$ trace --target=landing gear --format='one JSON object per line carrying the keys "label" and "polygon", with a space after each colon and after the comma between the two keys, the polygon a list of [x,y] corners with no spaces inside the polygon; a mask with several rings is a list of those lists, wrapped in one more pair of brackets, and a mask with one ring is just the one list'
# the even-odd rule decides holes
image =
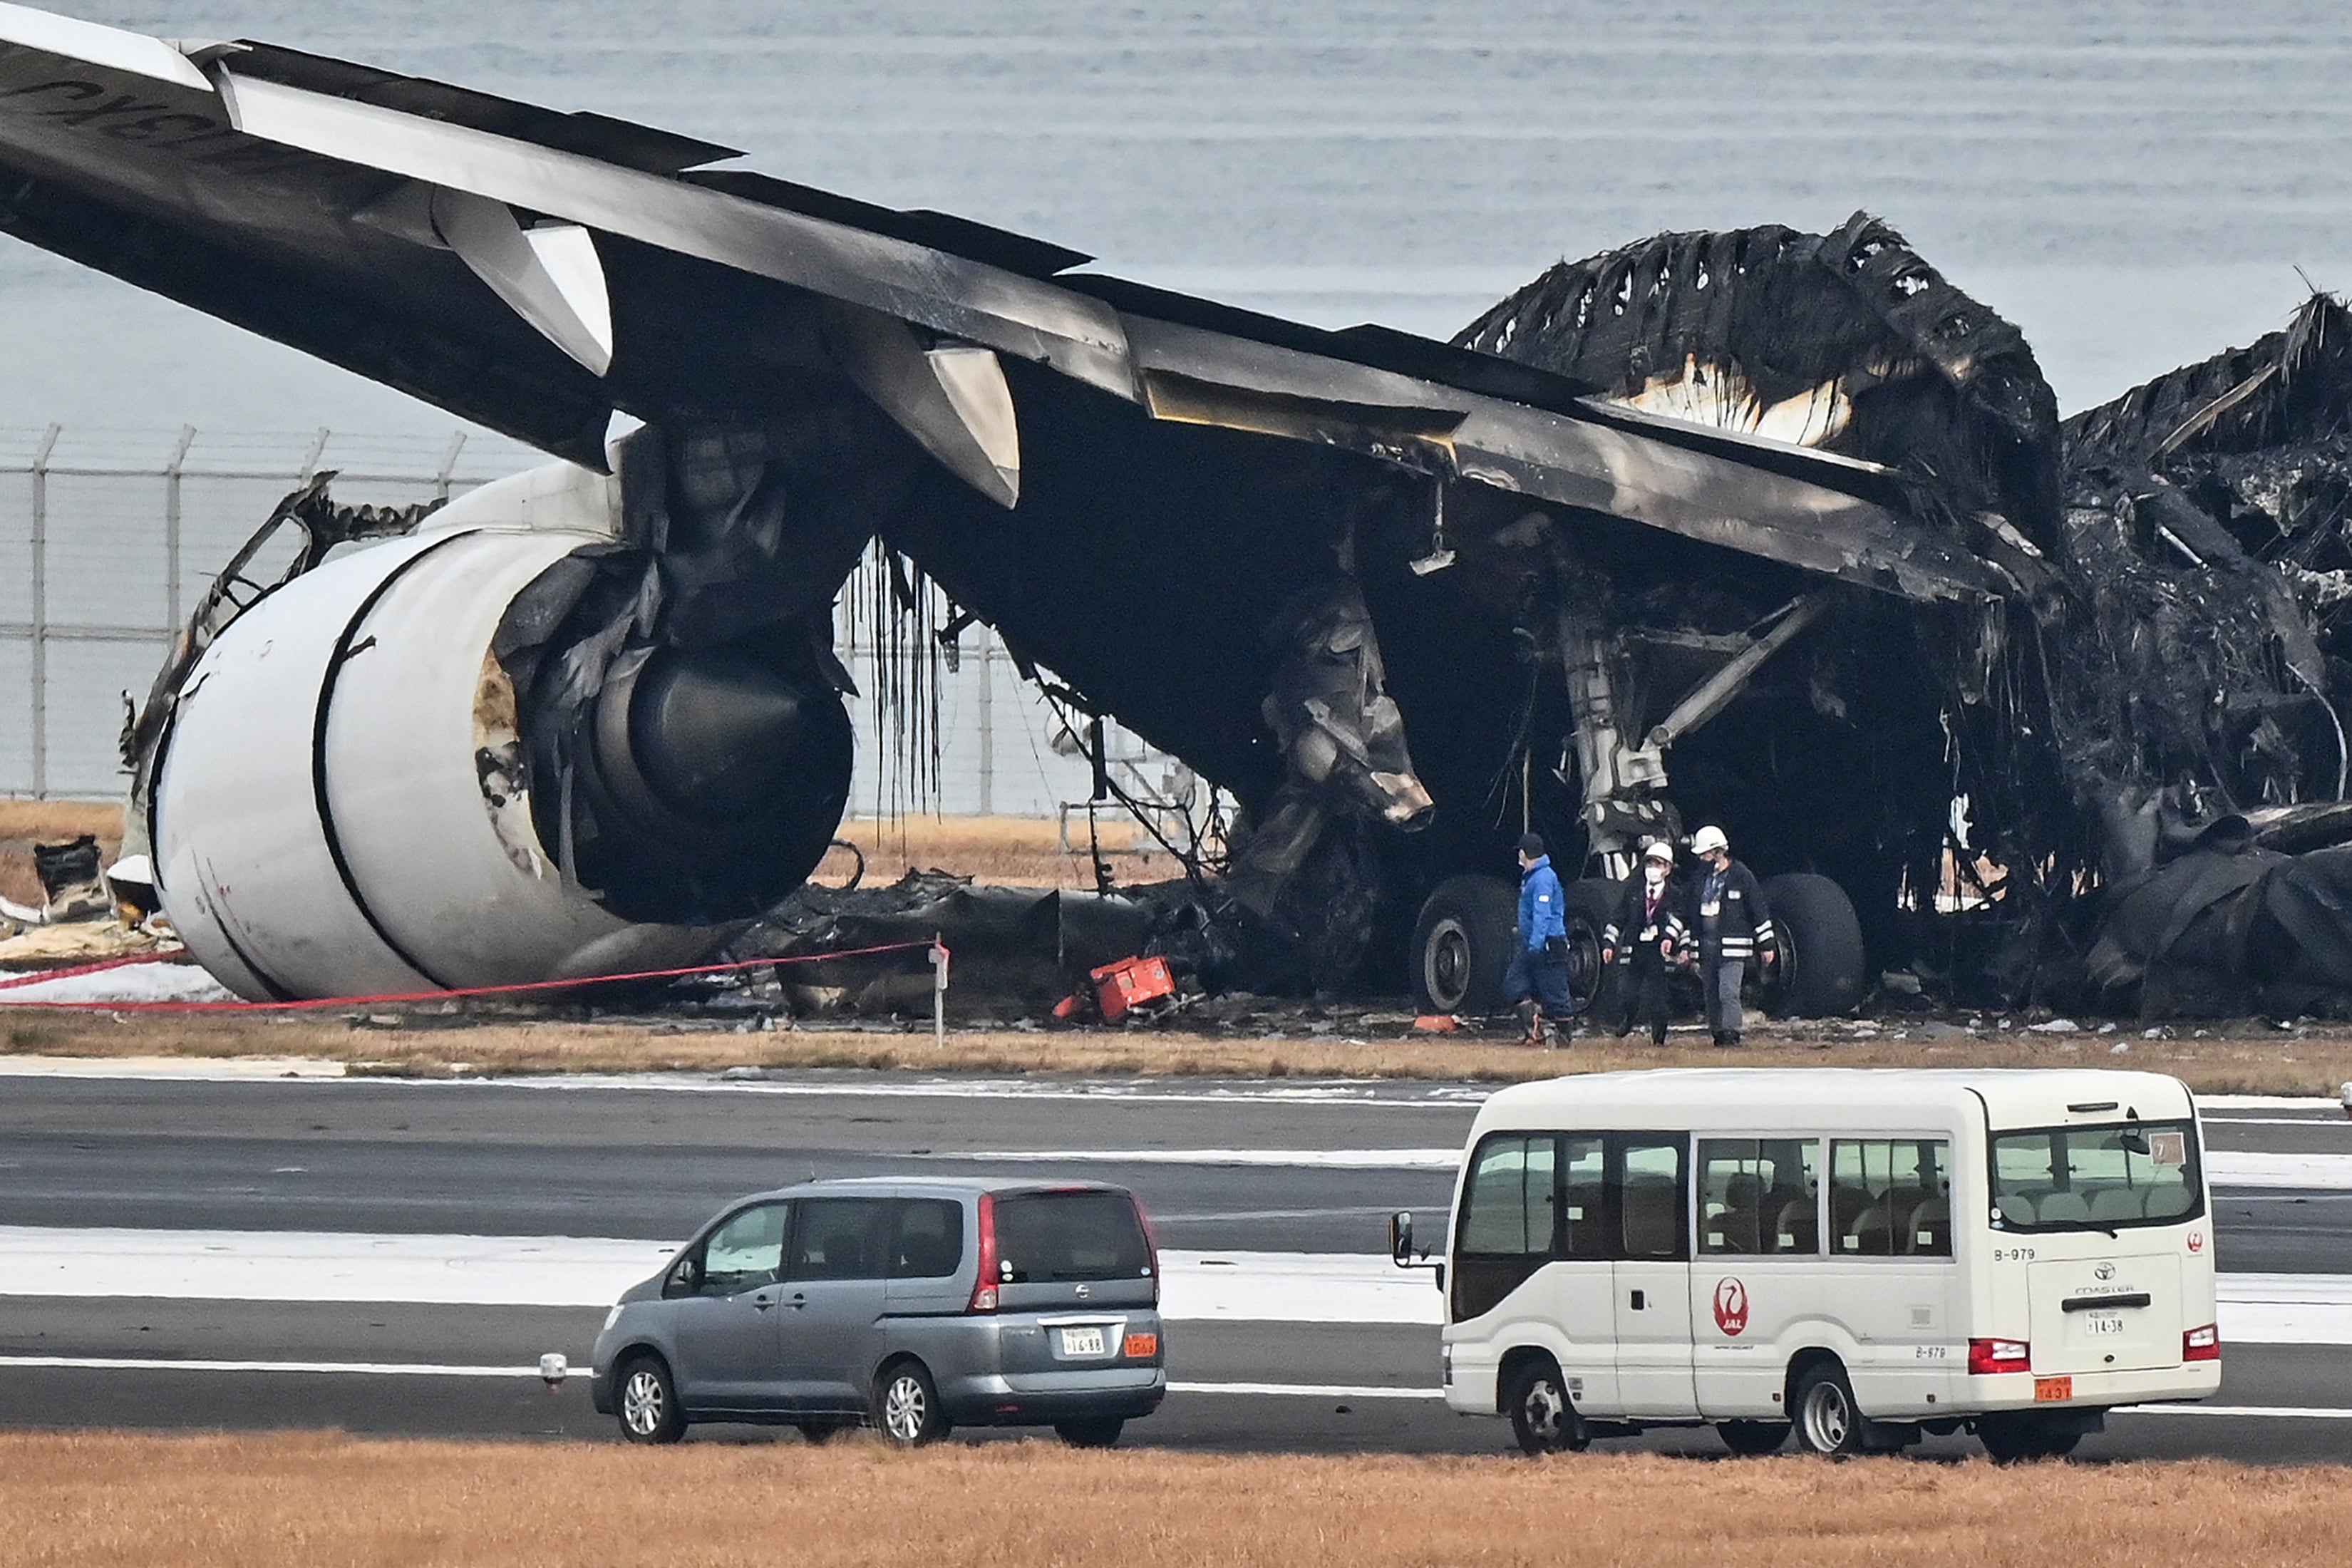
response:
{"label": "landing gear", "polygon": [[1441,882],[1423,903],[1412,938],[1414,999],[1421,1012],[1438,1015],[1493,1013],[1502,1005],[1502,984],[1517,938],[1517,894],[1512,885],[1496,877],[1466,874]]}
{"label": "landing gear", "polygon": [[1756,994],[1767,1011],[1777,1016],[1818,1017],[1842,1016],[1859,1005],[1865,987],[1867,963],[1862,928],[1850,900],[1839,885],[1824,876],[1796,872],[1766,879],[1763,888],[1778,935],[1779,959],[1768,968],[1760,965]]}

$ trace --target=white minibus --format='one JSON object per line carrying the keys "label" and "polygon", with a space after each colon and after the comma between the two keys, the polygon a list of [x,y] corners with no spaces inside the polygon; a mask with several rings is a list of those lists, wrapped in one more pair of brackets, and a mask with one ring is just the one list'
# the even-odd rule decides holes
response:
{"label": "white minibus", "polygon": [[[2179,1079],[2135,1071],[1817,1069],[1653,1070],[1570,1077],[1504,1089],[1485,1102],[1468,1141],[1442,1266],[1444,1394],[1456,1411],[1507,1415],[1523,1449],[1546,1453],[1656,1426],[1714,1425],[1736,1453],[1770,1453],[1790,1436],[1818,1453],[1883,1450],[1968,1428],[2000,1460],[2064,1455],[2115,1406],[2210,1396],[2221,1381],[2212,1227],[2195,1103]],[[1414,1264],[1409,1214],[1391,1226],[1399,1264]]]}

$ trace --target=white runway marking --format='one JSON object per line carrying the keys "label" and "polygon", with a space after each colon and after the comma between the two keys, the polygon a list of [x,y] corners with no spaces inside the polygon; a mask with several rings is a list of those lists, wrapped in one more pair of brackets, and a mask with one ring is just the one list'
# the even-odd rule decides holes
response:
{"label": "white runway marking", "polygon": [[2208,1149],[2203,1153],[2209,1179],[2213,1187],[2227,1190],[2304,1189],[2335,1191],[2352,1190],[2352,1154],[2295,1153]]}
{"label": "white runway marking", "polygon": [[728,1077],[721,1073],[551,1074],[422,1078],[353,1075],[342,1062],[303,1058],[81,1058],[0,1056],[0,1076],[111,1080],[226,1083],[330,1079],[391,1089],[441,1090],[494,1088],[564,1091],[641,1091],[756,1095],[806,1099],[962,1100],[1095,1103],[1261,1105],[1457,1111],[1475,1110],[1493,1091],[1493,1086],[1436,1082],[1402,1086],[1396,1080],[1339,1079],[1204,1086],[1199,1079],[1025,1079],[964,1076],[839,1081]]}
{"label": "white runway marking", "polygon": [[2352,1419],[2352,1408],[2328,1407],[2252,1406],[2195,1405],[2156,1405],[2116,1407],[2108,1412],[2113,1415],[2182,1415],[2256,1418]]}
{"label": "white runway marking", "polygon": [[[1333,1149],[1207,1148],[938,1151],[919,1157],[931,1161],[984,1164],[1051,1164],[1095,1167],[1152,1165],[1244,1168],[1455,1171],[1463,1156],[1459,1146]],[[2311,1191],[2352,1191],[2352,1153],[2275,1152],[2207,1149],[2203,1155],[2211,1185],[2226,1191],[2306,1190]]]}
{"label": "white runway marking", "polygon": [[539,1369],[535,1366],[494,1366],[461,1364],[218,1360],[20,1355],[0,1355],[0,1368],[93,1371],[182,1372],[499,1379],[522,1378],[540,1381]]}
{"label": "white runway marking", "polygon": [[[466,1364],[13,1355],[0,1354],[0,1370],[49,1370],[179,1373],[268,1374],[541,1381],[538,1367]],[[1257,1397],[1295,1397],[1335,1401],[1438,1401],[1444,1396],[1438,1388],[1246,1382],[1175,1381],[1167,1384],[1171,1394]],[[2352,1408],[2184,1405],[2115,1407],[2110,1415],[2273,1419],[2352,1419]],[[572,1375],[585,1375],[584,1358]]]}
{"label": "white runway marking", "polygon": [[[304,1302],[367,1302],[598,1309],[660,1269],[673,1249],[667,1244],[626,1239],[0,1227],[0,1297],[142,1298]],[[1279,1322],[1435,1326],[1442,1304],[1428,1272],[1399,1270],[1382,1255],[1162,1249],[1162,1316],[1174,1322]],[[2222,1274],[2218,1291],[2223,1343],[2352,1344],[2352,1275]]]}
{"label": "white runway marking", "polygon": [[1135,1149],[1128,1150],[937,1152],[922,1158],[975,1163],[1039,1163],[1085,1165],[1156,1164],[1198,1166],[1454,1171],[1464,1153],[1458,1146],[1436,1148],[1297,1150],[1293,1149]]}
{"label": "white runway marking", "polygon": [[1390,1399],[1436,1400],[1444,1397],[1440,1389],[1240,1382],[1223,1383],[1172,1381],[1167,1386],[1171,1394],[1262,1396],[1288,1396],[1360,1401]]}

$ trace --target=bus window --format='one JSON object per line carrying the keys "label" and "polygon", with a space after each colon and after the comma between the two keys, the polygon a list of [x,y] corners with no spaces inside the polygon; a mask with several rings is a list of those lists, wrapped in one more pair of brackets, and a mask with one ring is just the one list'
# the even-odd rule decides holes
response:
{"label": "bus window", "polygon": [[1702,1253],[1736,1256],[1815,1255],[1818,1251],[1819,1142],[1811,1139],[1702,1139],[1697,1145],[1700,1226],[1698,1247]]}
{"label": "bus window", "polygon": [[1833,1251],[1847,1256],[1951,1256],[1948,1142],[1940,1139],[1832,1140],[1829,1209]]}
{"label": "bus window", "polygon": [[1996,1134],[1992,1141],[1993,1205],[2002,1228],[2037,1232],[2121,1229],[2126,1226],[2179,1223],[2201,1212],[2202,1192],[2195,1129],[2186,1121],[2041,1129]]}
{"label": "bus window", "polygon": [[1684,1194],[1682,1165],[1684,1141],[1679,1135],[1624,1135],[1617,1162],[1622,1249],[1618,1256],[1633,1260],[1677,1260],[1688,1257],[1683,1234]]}
{"label": "bus window", "polygon": [[1465,1198],[1459,1250],[1482,1256],[1550,1256],[1555,1234],[1555,1138],[1549,1133],[1500,1135],[1489,1139],[1481,1146]]}
{"label": "bus window", "polygon": [[1476,1147],[1456,1229],[1454,1266],[1451,1279],[1453,1319],[1460,1322],[1486,1314],[1550,1260],[1556,1251],[1558,1197],[1556,1156],[1559,1141],[1555,1134],[1514,1132],[1490,1135]]}
{"label": "bus window", "polygon": [[1604,1142],[1599,1135],[1568,1135],[1562,1139],[1562,1211],[1559,1256],[1569,1259],[1604,1260],[1612,1258],[1611,1240],[1606,1221]]}

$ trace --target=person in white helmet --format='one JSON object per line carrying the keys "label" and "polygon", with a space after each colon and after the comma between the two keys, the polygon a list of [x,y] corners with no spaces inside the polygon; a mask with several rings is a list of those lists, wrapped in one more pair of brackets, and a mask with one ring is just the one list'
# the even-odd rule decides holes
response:
{"label": "person in white helmet", "polygon": [[1629,1033],[1637,1016],[1647,1024],[1653,1045],[1664,1045],[1669,1016],[1669,977],[1671,967],[1683,953],[1688,935],[1683,911],[1685,893],[1675,873],[1675,850],[1665,840],[1653,840],[1643,848],[1643,876],[1627,886],[1613,919],[1603,928],[1602,963],[1626,965],[1627,984],[1621,988],[1624,999],[1616,1032],[1621,1037]]}
{"label": "person in white helmet", "polygon": [[1740,993],[1746,965],[1751,961],[1770,962],[1777,947],[1777,937],[1762,887],[1750,870],[1730,856],[1727,837],[1719,826],[1706,826],[1693,836],[1692,847],[1704,862],[1696,890],[1696,925],[1706,1020],[1718,1048],[1739,1047],[1743,1025]]}

